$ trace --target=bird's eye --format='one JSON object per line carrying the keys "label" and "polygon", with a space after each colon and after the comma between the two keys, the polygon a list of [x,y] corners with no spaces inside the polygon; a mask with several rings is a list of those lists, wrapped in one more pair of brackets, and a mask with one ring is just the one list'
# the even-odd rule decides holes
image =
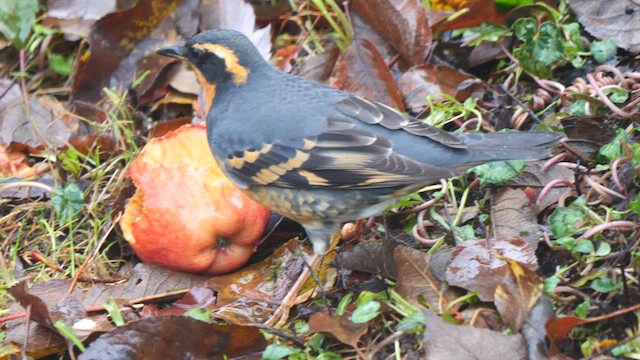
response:
{"label": "bird's eye", "polygon": [[201,57],[203,53],[203,51],[192,47],[190,49],[191,55],[193,59],[197,59]]}

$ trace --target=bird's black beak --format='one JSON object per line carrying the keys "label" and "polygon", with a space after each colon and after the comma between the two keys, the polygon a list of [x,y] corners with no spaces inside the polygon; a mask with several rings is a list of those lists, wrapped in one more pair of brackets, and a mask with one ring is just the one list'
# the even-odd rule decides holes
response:
{"label": "bird's black beak", "polygon": [[165,56],[174,58],[180,60],[184,60],[186,59],[185,54],[185,48],[181,46],[167,46],[169,47],[164,47],[157,50],[157,54]]}

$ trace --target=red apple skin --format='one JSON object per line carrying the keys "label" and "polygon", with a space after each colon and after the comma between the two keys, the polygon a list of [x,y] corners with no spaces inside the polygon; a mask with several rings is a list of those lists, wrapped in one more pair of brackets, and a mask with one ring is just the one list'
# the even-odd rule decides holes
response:
{"label": "red apple skin", "polygon": [[137,189],[136,193],[127,205],[120,223],[124,235],[142,261],[153,263],[175,270],[193,273],[214,275],[231,272],[241,268],[255,251],[256,246],[262,235],[270,214],[268,209],[247,197],[221,172],[209,150],[204,126],[187,125],[161,138],[151,140],[131,166],[127,174],[133,181]]}

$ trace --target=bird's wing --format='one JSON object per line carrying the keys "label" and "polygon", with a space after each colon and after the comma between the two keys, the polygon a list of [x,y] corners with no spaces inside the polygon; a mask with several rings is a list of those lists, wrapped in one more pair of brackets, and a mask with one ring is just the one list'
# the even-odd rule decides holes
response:
{"label": "bird's wing", "polygon": [[425,137],[451,148],[462,149],[467,146],[456,137],[447,132],[429,125],[410,116],[404,114],[392,108],[380,103],[369,101],[357,96],[351,96],[336,104],[336,109],[346,115],[367,124],[376,124],[392,130],[398,130],[400,129],[419,136]]}
{"label": "bird's wing", "polygon": [[452,135],[424,124],[383,105],[372,103],[356,97],[351,97],[337,104],[337,109],[346,116],[338,116],[327,119],[327,127],[320,134],[301,138],[281,140],[273,143],[263,144],[261,148],[235,152],[225,159],[225,165],[231,177],[245,185],[270,185],[292,188],[345,188],[360,189],[405,186],[432,182],[455,175],[455,170],[421,163],[394,152],[392,141],[388,139],[357,127],[351,117],[370,124],[377,124],[392,129],[403,129],[453,148],[462,148],[466,146]]}

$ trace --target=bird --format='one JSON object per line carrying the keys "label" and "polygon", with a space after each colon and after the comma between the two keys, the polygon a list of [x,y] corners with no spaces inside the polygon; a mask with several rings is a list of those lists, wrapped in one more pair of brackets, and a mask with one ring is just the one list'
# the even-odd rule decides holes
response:
{"label": "bird", "polygon": [[184,44],[159,48],[158,54],[190,63],[203,90],[207,110],[206,121],[207,135],[212,153],[225,174],[251,198],[280,214],[302,224],[317,256],[324,255],[343,222],[379,215],[399,198],[442,179],[452,177],[471,167],[491,161],[547,158],[550,154],[550,149],[564,139],[564,134],[556,132],[461,133],[447,132],[385,105],[300,77],[280,71],[269,64],[245,35],[234,30],[216,29],[197,33]]}

